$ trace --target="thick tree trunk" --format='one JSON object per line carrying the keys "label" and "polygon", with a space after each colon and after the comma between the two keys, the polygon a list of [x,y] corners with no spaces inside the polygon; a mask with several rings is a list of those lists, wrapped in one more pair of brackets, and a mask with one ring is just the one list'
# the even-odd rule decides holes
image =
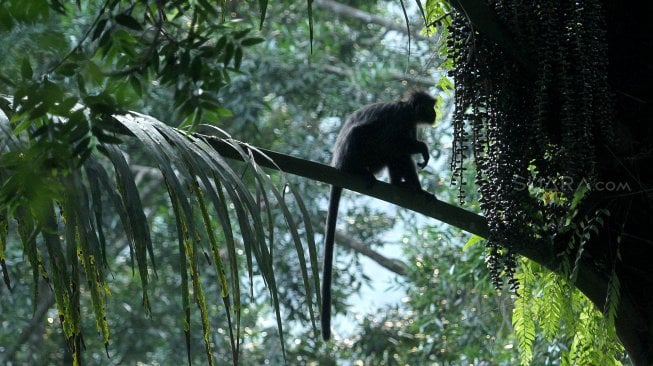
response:
{"label": "thick tree trunk", "polygon": [[624,146],[620,155],[609,151],[617,165],[607,176],[612,179],[631,183],[633,197],[621,197],[623,224],[619,233],[622,240],[619,246],[620,261],[618,272],[621,285],[621,306],[616,326],[620,338],[636,365],[653,365],[653,267],[651,263],[653,256],[653,203],[649,191],[653,184],[653,153],[650,148],[653,137],[653,58],[650,51],[653,41],[653,26],[650,17],[653,12],[653,2],[647,0],[629,1],[605,0],[604,5],[606,17],[609,59],[609,80],[616,93],[615,104],[617,135]]}

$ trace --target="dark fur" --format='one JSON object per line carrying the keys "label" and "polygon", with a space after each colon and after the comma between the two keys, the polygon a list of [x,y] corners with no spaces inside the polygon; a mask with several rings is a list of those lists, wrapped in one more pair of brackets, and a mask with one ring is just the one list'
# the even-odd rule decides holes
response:
{"label": "dark fur", "polygon": [[[387,166],[390,177],[390,183],[421,190],[415,165],[412,159],[412,154],[421,154],[424,162],[418,165],[422,168],[425,167],[429,159],[428,147],[416,138],[417,124],[433,124],[436,116],[434,109],[435,100],[425,92],[413,91],[404,101],[366,105],[349,116],[339,134],[334,147],[332,165],[340,170],[365,176],[374,181],[374,175]],[[331,304],[331,285],[335,228],[342,187],[332,186],[327,216],[324,250],[321,324],[323,340],[328,340],[330,336]]]}

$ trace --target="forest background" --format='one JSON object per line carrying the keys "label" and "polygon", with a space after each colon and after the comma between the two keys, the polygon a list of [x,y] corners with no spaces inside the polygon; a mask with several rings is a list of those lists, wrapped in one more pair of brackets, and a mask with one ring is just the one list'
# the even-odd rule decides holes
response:
{"label": "forest background", "polygon": [[[1,166],[4,229],[0,257],[6,287],[0,290],[0,363],[9,364],[160,364],[350,364],[354,365],[463,364],[476,365],[630,363],[615,334],[609,309],[597,309],[578,291],[569,290],[569,309],[547,310],[546,287],[560,285],[549,271],[524,258],[516,276],[533,296],[518,296],[508,283],[497,289],[486,266],[488,255],[481,238],[416,213],[351,192],[346,194],[340,215],[334,287],[335,340],[325,344],[316,334],[316,272],[329,185],[244,163],[214,158],[213,166],[223,169],[219,181],[237,188],[202,193],[206,182],[199,178],[170,183],[171,177],[199,175],[191,155],[144,143],[149,126],[136,133],[134,125],[153,123],[149,116],[180,130],[236,139],[252,145],[322,163],[327,163],[339,128],[347,115],[366,103],[395,100],[416,87],[438,95],[438,122],[419,134],[431,149],[432,161],[419,175],[424,189],[446,203],[461,205],[458,187],[451,184],[453,92],[447,32],[454,10],[446,2],[428,1],[423,9],[414,3],[318,0],[306,3],[296,1],[212,4],[203,1],[162,5],[123,1],[86,1],[75,4],[29,0],[3,2],[0,8],[0,31],[5,44],[0,60],[3,136]],[[469,163],[463,208],[480,213],[473,168]],[[181,147],[181,131],[161,127],[163,137]],[[128,111],[144,114],[120,120],[122,127],[108,120],[106,116]],[[160,168],[176,158],[185,159],[188,167]],[[84,211],[66,210],[85,200],[92,202]],[[95,234],[69,226],[84,227],[87,219]],[[259,222],[245,209],[263,212]],[[188,151],[207,153],[199,144]],[[86,113],[76,108],[78,102],[90,109]]]}

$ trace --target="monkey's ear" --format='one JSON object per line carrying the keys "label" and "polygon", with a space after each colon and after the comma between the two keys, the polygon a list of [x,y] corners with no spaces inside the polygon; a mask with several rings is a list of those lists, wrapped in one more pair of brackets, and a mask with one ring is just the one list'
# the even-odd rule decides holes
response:
{"label": "monkey's ear", "polygon": [[418,108],[421,106],[427,106],[429,105],[434,106],[436,101],[430,94],[422,90],[416,89],[409,92],[405,100],[406,102],[410,104],[414,107]]}

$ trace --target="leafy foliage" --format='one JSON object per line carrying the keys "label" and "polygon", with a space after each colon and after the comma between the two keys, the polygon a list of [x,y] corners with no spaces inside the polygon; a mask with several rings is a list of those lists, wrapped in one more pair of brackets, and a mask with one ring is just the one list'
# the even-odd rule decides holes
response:
{"label": "leafy foliage", "polygon": [[[532,293],[529,291],[523,291],[515,301],[515,306],[513,312],[512,324],[519,344],[521,361],[521,365],[529,365],[533,357],[532,348],[536,333],[535,330],[535,319],[534,314]],[[519,277],[520,283],[527,289],[532,288],[535,279],[533,274],[524,269],[522,264],[521,269],[523,271]],[[551,317],[555,318],[555,314]]]}
{"label": "leafy foliage", "polygon": [[[106,265],[106,245],[103,232],[103,201],[109,199],[120,218],[129,243],[130,252],[140,275],[145,309],[149,313],[150,301],[148,291],[150,271],[156,271],[153,248],[147,223],[132,173],[122,152],[114,144],[100,143],[97,147],[108,159],[115,172],[116,181],[112,182],[106,169],[94,154],[83,159],[77,155],[65,165],[52,166],[38,160],[42,164],[35,166],[23,163],[24,156],[43,155],[41,145],[34,145],[25,153],[19,150],[27,146],[22,133],[10,141],[11,148],[4,156],[17,156],[16,162],[5,160],[5,171],[16,171],[2,188],[3,206],[7,213],[4,219],[16,218],[23,245],[31,263],[34,277],[43,276],[52,286],[64,332],[77,361],[82,340],[80,310],[82,268],[98,326],[108,347],[109,337],[104,301],[108,287],[103,270]],[[276,312],[279,331],[283,331],[274,272],[271,265],[272,229],[265,229],[264,222],[271,219],[268,211],[260,211],[260,203],[242,182],[239,176],[205,141],[188,136],[157,121],[138,115],[115,115],[113,123],[134,135],[157,163],[174,210],[179,243],[179,260],[181,275],[181,292],[187,347],[190,341],[190,323],[191,299],[195,301],[200,312],[208,361],[213,364],[210,336],[211,330],[203,284],[200,280],[199,262],[203,257],[212,258],[228,322],[233,363],[237,364],[240,339],[240,276],[238,266],[237,244],[233,231],[234,219],[238,226],[246,259],[251,288],[255,270],[253,262],[270,290]],[[34,169],[50,180],[49,185],[63,188],[53,196],[25,194],[13,180]],[[267,192],[272,193],[277,206],[284,207],[284,198],[273,181],[260,170],[247,151],[237,149],[256,172],[257,190],[254,195],[263,197],[268,206],[272,201]],[[311,290],[317,282],[317,274],[304,271],[302,275],[306,286],[310,314],[315,328]],[[284,208],[284,214],[295,241],[299,258],[305,256],[295,221]],[[311,239],[309,251],[311,263],[317,263],[315,244]],[[210,217],[219,217],[219,230],[215,228]],[[233,202],[234,214],[227,207],[227,201]],[[37,248],[42,240],[48,253]],[[4,130],[9,127],[6,117],[2,122]],[[227,264],[222,258],[223,249],[227,254]],[[282,351],[284,346],[283,333],[280,333]],[[74,167],[82,164],[82,172]],[[62,229],[63,242],[58,238]]]}
{"label": "leafy foliage", "polygon": [[[572,286],[570,280],[557,275],[528,260],[522,260],[517,275],[522,286],[513,311],[513,323],[519,344],[521,361],[523,365],[531,364],[533,357],[532,351],[537,332],[541,331],[544,339],[550,342],[562,336],[561,343],[570,345],[561,352],[562,365],[586,364],[621,365],[624,358],[624,351],[614,332],[614,319],[596,307],[579,290]],[[610,301],[610,308],[616,305],[615,301]],[[613,276],[613,282],[617,276]],[[614,289],[610,292],[614,295]]]}
{"label": "leafy foliage", "polygon": [[[118,108],[134,107],[151,88],[161,86],[171,91],[176,119],[181,121],[180,126],[193,129],[206,118],[217,120],[226,113],[218,98],[218,93],[231,79],[230,74],[238,72],[243,60],[244,49],[262,42],[262,38],[252,34],[252,30],[239,23],[225,21],[226,2],[220,8],[207,2],[192,4],[184,2],[168,7],[165,3],[147,4],[136,2],[132,4],[109,0],[100,4],[86,1],[78,11],[83,15],[95,10],[97,15],[92,19],[83,19],[78,33],[70,36],[77,42],[68,46],[64,40],[68,32],[64,29],[75,15],[75,9],[61,6],[59,14],[46,7],[28,7],[26,14],[15,10],[13,1],[0,8],[4,18],[8,18],[13,27],[6,30],[12,38],[24,39],[18,30],[22,22],[31,22],[38,16],[44,18],[52,26],[46,31],[36,33],[36,39],[29,42],[44,45],[43,49],[55,52],[43,52],[49,61],[42,62],[36,70],[32,68],[33,61],[18,52],[18,48],[14,48],[3,61],[12,63],[14,57],[22,57],[21,70],[11,70],[0,79],[8,85],[4,92],[15,93],[17,103],[24,96],[29,97],[26,108],[43,102],[39,109],[29,116],[33,120],[46,113],[53,103],[61,103],[63,108],[82,101],[90,109],[105,112]],[[43,90],[50,100],[40,100],[38,95],[28,91]],[[18,84],[14,82],[17,73],[25,80]],[[60,88],[58,94],[52,88]]]}
{"label": "leafy foliage", "polygon": [[[16,219],[18,233],[31,265],[34,280],[43,277],[52,287],[63,330],[76,364],[82,347],[81,294],[89,290],[94,316],[106,347],[110,341],[105,301],[109,292],[105,272],[107,265],[103,204],[107,201],[119,217],[128,240],[132,267],[138,269],[146,314],[150,312],[149,278],[156,270],[149,228],[134,176],[123,152],[115,146],[125,139],[125,131],[141,137],[140,141],[161,169],[177,219],[186,345],[190,346],[190,302],[194,299],[199,309],[209,364],[213,361],[208,313],[198,265],[202,253],[212,253],[226,311],[233,362],[237,364],[240,339],[240,280],[236,258],[237,245],[224,199],[232,198],[243,208],[237,215],[244,239],[250,278],[254,276],[253,253],[267,282],[274,291],[274,276],[260,254],[266,245],[262,220],[254,220],[249,227],[249,214],[259,215],[255,201],[245,186],[232,187],[228,179],[240,179],[233,171],[215,176],[199,174],[207,167],[227,166],[223,161],[206,160],[207,152],[199,148],[181,153],[175,150],[189,138],[175,130],[141,129],[153,122],[127,125],[134,119],[125,116],[121,124],[112,115],[140,104],[143,96],[153,94],[158,86],[163,87],[173,100],[175,119],[181,121],[180,126],[193,129],[206,118],[217,119],[226,113],[216,95],[241,65],[245,49],[263,41],[241,24],[225,21],[226,1],[219,8],[209,2],[166,4],[127,3],[110,0],[103,2],[79,2],[77,8],[57,2],[30,2],[30,7],[14,2],[2,2],[0,16],[4,20],[2,31],[9,41],[18,41],[3,57],[3,63],[20,66],[3,70],[1,90],[14,98],[2,99],[2,133],[7,136],[2,145],[2,227],[8,227],[10,217]],[[4,230],[0,255],[5,282],[10,286],[10,278],[6,264],[6,237],[10,230]],[[217,212],[223,232],[218,237],[210,220],[209,206],[204,194]],[[230,268],[222,262],[219,249],[223,244],[229,248]],[[274,186],[269,180],[258,185],[262,191]],[[115,181],[111,180],[106,163],[115,170]],[[109,161],[100,161],[95,151],[101,151]],[[188,175],[181,180],[176,174],[180,171]],[[197,246],[203,242],[210,246],[202,250]],[[39,53],[20,52],[37,48]],[[279,303],[275,297],[275,307],[279,316]],[[88,280],[84,290],[81,278]],[[28,29],[29,40],[22,29]]]}
{"label": "leafy foliage", "polygon": [[[225,11],[207,3],[165,9],[163,3],[150,7],[140,3],[125,7],[116,0],[101,4],[97,17],[90,22],[77,44],[66,54],[56,52],[48,68],[33,69],[29,58],[24,58],[18,71],[20,82],[8,82],[6,92],[13,92],[15,102],[2,108],[9,114],[11,126],[3,121],[4,134],[24,135],[28,130],[32,145],[25,139],[15,140],[3,156],[3,166],[8,175],[1,192],[8,214],[2,216],[5,223],[12,215],[18,219],[21,238],[31,263],[35,280],[41,275],[52,282],[63,328],[75,356],[79,355],[81,340],[78,259],[85,272],[96,318],[106,346],[109,338],[104,302],[107,286],[102,268],[106,266],[105,247],[102,225],[102,191],[108,193],[129,238],[133,266],[135,257],[143,292],[143,305],[148,313],[150,308],[147,256],[153,261],[153,250],[148,227],[133,176],[123,155],[113,144],[119,142],[113,129],[120,128],[108,115],[133,104],[149,87],[142,82],[154,76],[162,86],[172,86],[176,114],[184,121],[180,125],[194,128],[203,118],[225,114],[215,94],[229,81],[229,72],[237,71],[242,62],[243,48],[258,44],[262,39],[251,35],[250,29],[222,21],[218,13]],[[236,243],[230,227],[232,223],[224,202],[225,194],[219,182],[211,189],[210,180],[218,177],[202,176],[203,189],[199,181],[179,182],[170,163],[170,158],[180,154],[162,150],[161,143],[172,137],[150,131],[140,134],[142,143],[150,147],[164,174],[179,225],[183,305],[187,347],[190,339],[190,303],[192,294],[200,310],[208,359],[212,363],[206,302],[197,264],[201,253],[194,238],[206,238],[210,244],[228,318],[235,317],[229,323],[233,363],[237,363],[240,334],[240,295],[238,266],[233,263],[236,259]],[[220,218],[230,255],[231,268],[222,263],[218,244],[203,195],[207,193]],[[262,263],[261,250],[254,250],[250,243],[265,247],[261,221],[255,229],[244,230],[250,277],[254,274],[252,254]],[[239,204],[249,203],[249,211],[239,211],[238,223],[248,225],[247,212],[259,213],[248,191],[241,184],[240,189],[229,188],[227,197],[235,198]],[[113,184],[104,169],[91,155],[96,148],[102,149],[115,167],[117,182]],[[34,21],[35,13],[22,15],[8,4],[3,13],[16,27],[23,21]],[[54,239],[58,217],[66,222],[65,251]],[[40,231],[47,246],[52,268],[43,263],[36,243]],[[266,281],[277,296],[271,266],[262,266]],[[47,7],[38,8],[40,16],[57,25],[56,19]],[[198,158],[186,153],[184,163],[191,164]],[[86,182],[76,169],[82,165],[86,171]],[[8,268],[2,261],[5,280],[9,284]],[[3,75],[2,81],[18,80],[14,75]],[[62,209],[60,215],[52,210],[53,201]],[[185,200],[189,193],[194,194],[193,206]],[[203,169],[195,166],[185,171],[189,174]],[[273,183],[269,181],[258,184],[261,189]],[[86,228],[84,232],[76,233],[74,227]],[[63,35],[62,24],[54,33]],[[279,304],[275,297],[275,307],[279,316]],[[70,274],[65,263],[74,266]],[[81,100],[89,109],[79,108]],[[87,216],[82,213],[95,211],[95,215]],[[31,222],[30,215],[36,215],[37,221]],[[231,273],[231,282],[227,281],[226,273]],[[238,178],[233,172],[226,177]]]}

